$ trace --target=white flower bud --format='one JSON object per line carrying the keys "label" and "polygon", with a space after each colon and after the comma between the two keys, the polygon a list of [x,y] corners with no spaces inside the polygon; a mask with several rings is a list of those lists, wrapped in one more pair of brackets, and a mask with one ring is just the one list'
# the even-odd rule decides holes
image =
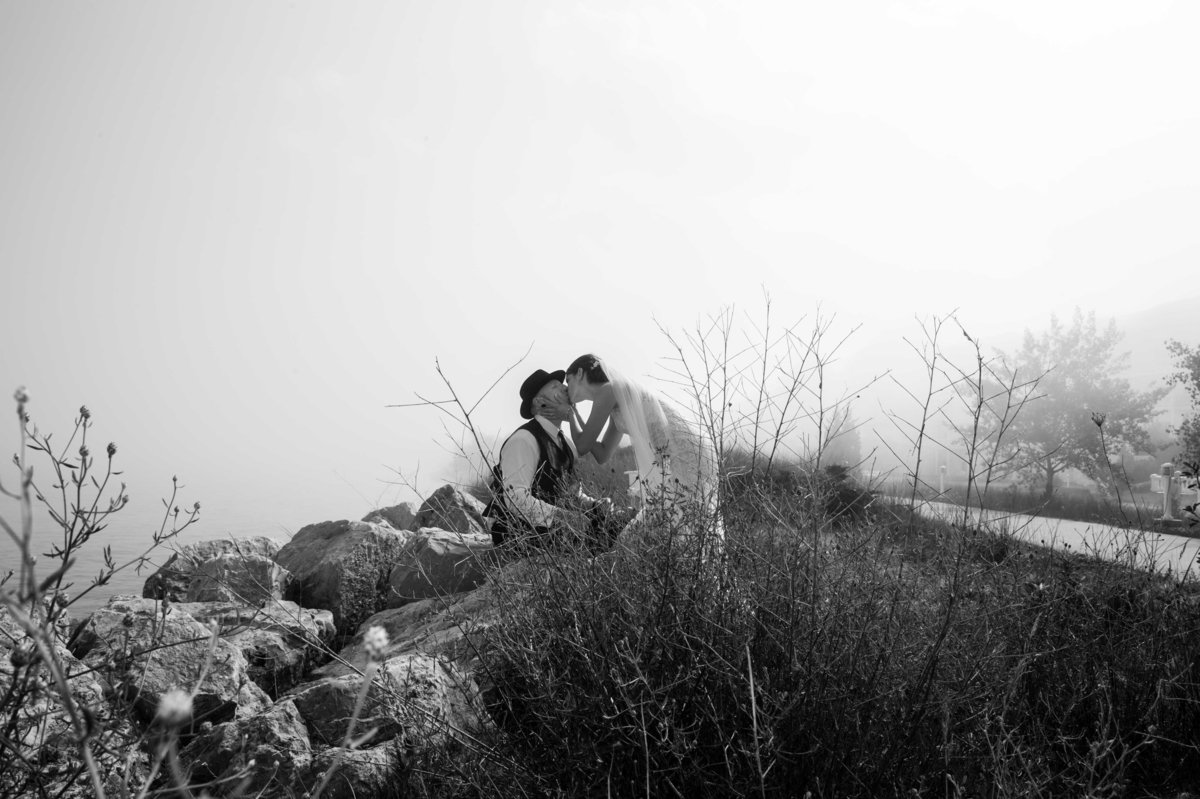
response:
{"label": "white flower bud", "polygon": [[382,661],[385,650],[389,644],[389,639],[386,630],[382,627],[377,625],[368,628],[364,634],[363,641],[363,645],[370,660],[378,662]]}
{"label": "white flower bud", "polygon": [[168,726],[182,726],[191,718],[193,708],[192,698],[189,692],[177,688],[169,690],[161,695],[156,713],[156,717]]}

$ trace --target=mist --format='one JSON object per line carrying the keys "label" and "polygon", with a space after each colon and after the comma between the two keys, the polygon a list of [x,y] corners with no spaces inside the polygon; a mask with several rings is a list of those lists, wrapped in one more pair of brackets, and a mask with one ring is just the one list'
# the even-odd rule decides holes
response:
{"label": "mist", "polygon": [[[828,397],[851,391],[863,454],[888,451],[887,432],[921,366],[904,340],[919,336],[921,320],[952,314],[989,354],[1081,307],[1128,330],[1137,386],[1159,381],[1171,369],[1161,342],[1196,338],[1186,320],[1197,301],[1200,103],[1190,81],[1200,70],[1200,10],[1184,4],[896,4],[868,11],[764,2],[735,6],[533,3],[486,11],[462,3],[321,5],[4,4],[0,9],[0,175],[4,314],[0,314],[0,384],[28,389],[32,420],[64,442],[81,404],[93,411],[96,438],[115,442],[132,501],[109,532],[122,547],[156,529],[176,475],[182,503],[203,508],[188,540],[258,533],[284,538],[310,522],[360,516],[460,479],[461,426],[436,403],[458,396],[485,440],[497,443],[517,424],[517,389],[525,375],[593,351],[624,372],[655,385],[675,354],[668,339],[732,308],[740,330],[761,326],[766,295],[780,324],[830,317],[846,340],[829,369]],[[18,426],[0,424],[0,447],[16,452]]]}

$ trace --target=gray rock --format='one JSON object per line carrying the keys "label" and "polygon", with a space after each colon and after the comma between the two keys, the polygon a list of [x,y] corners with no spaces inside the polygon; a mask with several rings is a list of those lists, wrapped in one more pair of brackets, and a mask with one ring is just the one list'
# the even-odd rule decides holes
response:
{"label": "gray rock", "polygon": [[274,702],[269,694],[252,680],[248,679],[241,686],[237,695],[237,704],[234,715],[235,719],[251,718],[266,711],[273,706]]}
{"label": "gray rock", "polygon": [[331,611],[302,608],[294,602],[279,599],[256,609],[235,603],[181,603],[174,606],[205,624],[214,621],[219,625],[221,636],[239,648],[247,659],[249,677],[271,697],[276,697],[300,682],[308,671],[327,660],[336,632]]}
{"label": "gray rock", "polygon": [[401,799],[411,795],[407,788],[409,773],[404,751],[396,739],[377,746],[363,749],[347,749],[336,747],[322,750],[315,755],[304,784],[310,792],[320,784],[326,772],[332,773],[321,795],[322,799],[361,799],[366,796],[381,799]]}
{"label": "gray rock", "polygon": [[[419,749],[440,746],[450,737],[458,737],[459,733],[478,729],[481,724],[479,692],[474,680],[452,665],[430,656],[413,654],[388,659],[375,672],[355,728],[355,736],[374,729],[370,744],[377,744],[402,736],[406,745]],[[305,683],[286,696],[294,703],[307,724],[314,745],[340,746],[344,741],[364,678],[357,673]]]}
{"label": "gray rock", "polygon": [[[0,770],[0,795],[26,797],[54,797],[58,799],[93,799],[97,795],[85,762],[80,755],[74,736],[47,741],[33,756],[19,762],[9,751],[5,753],[5,768]],[[92,742],[93,756],[105,794],[109,796],[131,795],[149,780],[149,758],[147,754],[128,744],[139,736],[130,723],[112,719],[99,719],[105,727]],[[122,792],[134,788],[130,795]]]}
{"label": "gray rock", "polygon": [[313,760],[313,753],[305,723],[292,702],[283,701],[256,715],[223,723],[197,735],[180,753],[180,760],[191,769],[192,782],[225,781],[227,789],[239,785],[244,778],[250,779],[238,795],[286,796],[303,794],[303,790],[295,790],[299,775],[307,771]]}
{"label": "gray rock", "polygon": [[[95,794],[77,746],[77,731],[71,714],[44,661],[35,655],[31,640],[8,608],[0,605],[0,696],[6,696],[13,685],[14,674],[21,674],[15,694],[9,696],[12,714],[5,714],[7,750],[0,757],[0,795],[48,795],[82,799]],[[72,655],[55,636],[58,631],[50,629],[50,639],[43,638],[66,677],[72,705],[78,710],[85,708],[97,722],[94,753],[105,780],[104,787],[115,795],[119,790],[117,773],[126,774],[133,785],[141,784],[148,772],[148,758],[143,752],[131,751],[127,772],[124,743],[137,735],[129,721],[109,704],[99,674]],[[44,615],[37,623],[44,625]]]}
{"label": "gray rock", "polygon": [[498,620],[497,608],[489,588],[484,588],[447,597],[426,599],[375,614],[363,622],[352,641],[338,653],[338,657],[313,672],[314,676],[332,677],[358,673],[365,670],[368,658],[363,642],[363,633],[371,627],[380,626],[388,635],[389,643],[382,656],[385,660],[405,654],[422,654],[441,657],[449,660],[468,673],[474,673],[487,630]]}
{"label": "gray rock", "polygon": [[370,523],[386,523],[397,530],[417,530],[415,522],[419,509],[417,503],[406,501],[393,506],[376,509],[364,516],[362,521]]}
{"label": "gray rock", "polygon": [[220,555],[232,554],[255,555],[273,558],[280,548],[280,542],[264,536],[246,538],[210,540],[184,546],[175,553],[153,574],[145,581],[142,594],[145,598],[160,599],[165,598],[174,601],[186,601],[191,575],[199,565]]}
{"label": "gray rock", "polygon": [[492,563],[494,546],[490,534],[476,533],[461,534],[442,529],[422,528],[407,542],[388,580],[386,607],[393,608],[421,599],[447,596],[475,588],[486,580],[488,566]]}
{"label": "gray rock", "polygon": [[105,607],[93,612],[81,626],[71,648],[72,653],[90,666],[112,674],[116,689],[133,700],[144,719],[152,718],[162,694],[174,688],[195,689],[193,721],[218,723],[233,718],[240,702],[251,702],[254,710],[263,704],[263,693],[250,681],[247,661],[238,646],[219,638],[212,642],[210,629],[174,606],[163,607],[160,601],[126,596],[114,596]]}
{"label": "gray rock", "polygon": [[416,529],[428,527],[448,530],[464,534],[483,534],[489,529],[482,516],[484,505],[476,499],[452,484],[447,484],[439,488],[422,503],[413,524]]}
{"label": "gray rock", "polygon": [[294,637],[297,641],[329,643],[334,640],[336,629],[331,611],[317,608],[304,608],[290,600],[276,600],[260,607],[249,607],[233,602],[176,603],[174,607],[187,613],[205,624],[214,620],[219,623],[222,635],[235,634],[246,627],[284,632]]}
{"label": "gray rock", "polygon": [[272,557],[255,554],[226,553],[199,563],[190,576],[186,596],[186,602],[239,602],[246,605],[256,606],[282,597],[291,578],[290,572],[274,561]]}
{"label": "gray rock", "polygon": [[279,550],[275,560],[292,573],[293,579],[283,597],[307,608],[323,608],[331,611],[339,632],[344,634],[356,628],[361,621],[384,607],[387,580],[409,534],[376,524],[343,520],[309,525],[301,529],[290,542]]}

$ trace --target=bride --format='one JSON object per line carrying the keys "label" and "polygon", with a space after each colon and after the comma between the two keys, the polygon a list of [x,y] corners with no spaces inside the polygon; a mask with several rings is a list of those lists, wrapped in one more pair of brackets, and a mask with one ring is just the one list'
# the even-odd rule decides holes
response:
{"label": "bride", "polygon": [[585,422],[573,406],[570,428],[573,441],[580,457],[590,453],[600,463],[606,463],[616,450],[623,436],[629,436],[636,459],[637,477],[631,489],[641,500],[641,509],[625,531],[644,521],[648,512],[664,511],[659,519],[674,529],[711,534],[717,542],[724,537],[717,506],[717,457],[710,438],[678,409],[651,391],[616,374],[598,356],[587,354],[575,359],[567,370],[565,380],[572,406],[581,401],[592,401],[591,410]]}

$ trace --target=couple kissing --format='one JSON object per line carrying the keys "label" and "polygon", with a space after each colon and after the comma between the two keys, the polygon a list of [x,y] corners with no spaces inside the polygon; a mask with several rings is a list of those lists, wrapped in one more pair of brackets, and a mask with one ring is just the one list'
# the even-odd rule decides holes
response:
{"label": "couple kissing", "polygon": [[[695,536],[699,528],[721,537],[721,525],[716,509],[716,456],[710,440],[698,426],[668,400],[615,372],[596,355],[588,354],[576,358],[565,371],[535,370],[520,386],[520,416],[527,420],[503,442],[490,485],[492,497],[483,514],[491,520],[493,540],[497,547],[523,551],[556,549],[578,541],[594,552],[633,542],[634,530],[645,530],[653,523]],[[637,466],[630,488],[631,509],[616,510],[611,498],[594,499],[586,494],[575,472],[578,459],[592,456],[600,465],[609,462],[627,435]],[[587,401],[591,407],[585,420],[576,406]]]}

